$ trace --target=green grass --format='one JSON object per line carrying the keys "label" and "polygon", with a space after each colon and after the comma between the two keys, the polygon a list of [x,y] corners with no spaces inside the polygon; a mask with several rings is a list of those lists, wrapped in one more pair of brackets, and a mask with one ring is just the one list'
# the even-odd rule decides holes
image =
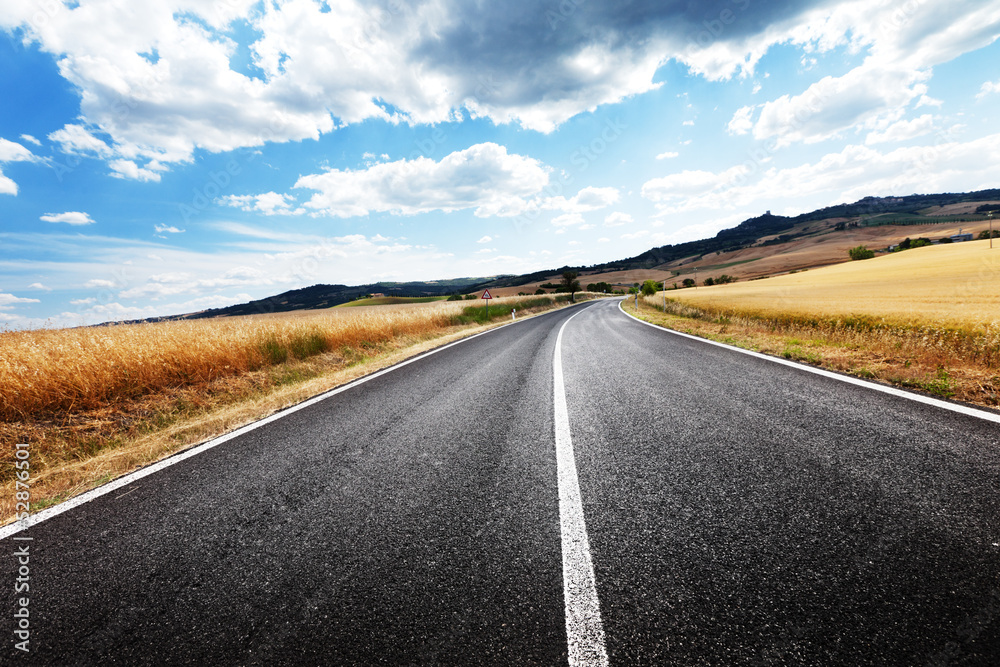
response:
{"label": "green grass", "polygon": [[860,220],[861,226],[868,227],[890,225],[917,225],[983,221],[987,219],[985,215],[972,213],[966,214],[944,215],[923,215],[908,213],[887,213]]}
{"label": "green grass", "polygon": [[723,263],[700,267],[697,268],[701,272],[715,271],[734,266],[748,263],[760,260],[762,258],[753,258],[749,259],[741,260],[725,263]]}
{"label": "green grass", "polygon": [[821,363],[822,359],[820,355],[814,352],[802,350],[800,347],[789,345],[783,350],[782,355],[785,359],[817,365]]}
{"label": "green grass", "polygon": [[935,376],[922,381],[909,379],[896,379],[900,384],[907,387],[919,389],[944,398],[950,398],[955,395],[954,387],[951,379],[945,368],[939,368]]}
{"label": "green grass", "polygon": [[335,306],[335,308],[348,307],[405,304],[423,303],[446,300],[448,296],[410,297],[398,297],[391,296],[387,297],[377,297],[360,299]]}
{"label": "green grass", "polygon": [[488,305],[488,319],[487,316],[487,306],[478,305],[465,307],[460,315],[452,315],[452,324],[459,325],[478,323],[483,324],[498,319],[504,318],[509,319],[514,308],[521,311],[533,308],[546,307],[550,305],[569,301],[569,294],[560,295],[540,297],[531,299],[523,299],[516,303],[511,303]]}

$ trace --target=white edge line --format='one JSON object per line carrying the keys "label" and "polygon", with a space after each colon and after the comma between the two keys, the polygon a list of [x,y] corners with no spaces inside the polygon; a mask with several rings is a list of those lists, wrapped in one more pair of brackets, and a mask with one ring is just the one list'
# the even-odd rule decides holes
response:
{"label": "white edge line", "polygon": [[[284,409],[269,416],[175,454],[51,507],[31,515],[26,519],[14,522],[0,528],[0,541],[33,526],[144,478],[270,423],[374,379],[454,346],[510,326],[535,319],[531,317],[509,322],[447,344],[357,379]],[[561,308],[537,315],[541,316],[566,310]]]}
{"label": "white edge line", "polygon": [[560,522],[563,569],[563,586],[569,667],[604,667],[609,665],[597,591],[572,442],[561,356],[561,346],[564,329],[579,312],[569,317],[561,326],[556,338],[553,367],[554,426],[557,460]]}
{"label": "white edge line", "polygon": [[671,334],[723,348],[839,381],[873,390],[980,419],[1000,424],[1000,415],[964,405],[953,403],[850,376],[768,355],[670,329],[644,321],[629,313],[622,306],[623,302],[619,302],[619,310],[637,322]]}

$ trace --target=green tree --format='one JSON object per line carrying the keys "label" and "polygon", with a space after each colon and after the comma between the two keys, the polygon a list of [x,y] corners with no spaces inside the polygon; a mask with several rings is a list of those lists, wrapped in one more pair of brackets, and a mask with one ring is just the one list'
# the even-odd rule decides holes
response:
{"label": "green tree", "polygon": [[645,280],[641,287],[641,292],[643,296],[651,296],[655,295],[660,288],[660,284],[656,281],[652,280]]}
{"label": "green tree", "polygon": [[863,245],[849,249],[849,255],[852,260],[859,260],[874,258],[874,252]]}
{"label": "green tree", "polygon": [[715,284],[715,280],[711,277],[709,277],[705,279],[703,284],[706,286],[712,286]]}
{"label": "green tree", "polygon": [[562,274],[562,281],[560,285],[561,290],[570,293],[570,303],[575,302],[574,293],[581,290],[577,272],[567,271]]}
{"label": "green tree", "polygon": [[696,284],[695,280],[691,278],[685,278],[682,282],[683,287],[687,288],[694,287]]}

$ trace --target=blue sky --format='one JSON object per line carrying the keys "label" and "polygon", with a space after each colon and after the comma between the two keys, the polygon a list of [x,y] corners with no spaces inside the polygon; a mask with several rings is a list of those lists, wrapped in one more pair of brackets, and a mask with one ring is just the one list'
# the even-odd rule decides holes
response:
{"label": "blue sky", "polygon": [[364,3],[309,0],[153,0],[141,4],[108,0],[6,0],[0,7],[0,328],[67,326],[220,307],[317,283],[359,284],[384,280],[425,280],[522,272],[620,259],[660,245],[710,236],[764,210],[789,215],[868,196],[1000,188],[1000,3],[953,0],[766,2],[746,0],[608,3],[591,0],[479,3],[445,1]]}

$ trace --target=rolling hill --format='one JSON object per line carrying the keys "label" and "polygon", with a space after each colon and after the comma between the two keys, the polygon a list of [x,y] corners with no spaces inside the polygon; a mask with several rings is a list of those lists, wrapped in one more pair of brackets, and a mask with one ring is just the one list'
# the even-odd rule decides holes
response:
{"label": "rolling hill", "polygon": [[702,278],[723,272],[744,280],[847,261],[846,249],[860,244],[878,250],[909,237],[943,237],[961,230],[978,232],[986,227],[987,213],[1000,211],[1000,188],[974,192],[864,198],[851,204],[842,204],[791,217],[774,215],[768,212],[721,231],[711,238],[652,248],[634,257],[587,266],[570,266],[524,274],[418,282],[383,282],[356,286],[319,284],[236,305],[161,319],[190,319],[270,313],[329,308],[378,292],[388,297],[433,297],[472,292],[488,287],[499,297],[537,289],[543,283],[557,281],[561,273],[569,270],[579,272],[583,286],[601,281],[624,286],[646,279],[673,282],[689,277]]}

